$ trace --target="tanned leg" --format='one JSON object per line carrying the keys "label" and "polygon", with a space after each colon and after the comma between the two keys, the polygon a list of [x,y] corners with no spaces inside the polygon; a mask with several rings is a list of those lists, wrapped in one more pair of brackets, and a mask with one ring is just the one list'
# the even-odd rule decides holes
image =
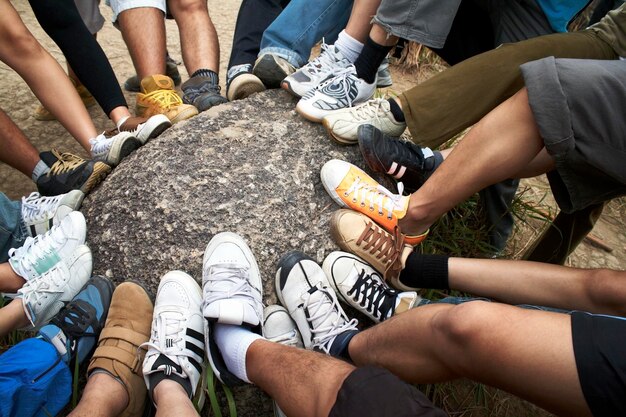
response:
{"label": "tanned leg", "polygon": [[118,17],[118,22],[125,42],[129,51],[135,68],[140,80],[148,76],[159,74],[165,74],[165,67],[166,45],[164,16],[162,11],[155,8],[142,7],[126,10],[120,13]]}

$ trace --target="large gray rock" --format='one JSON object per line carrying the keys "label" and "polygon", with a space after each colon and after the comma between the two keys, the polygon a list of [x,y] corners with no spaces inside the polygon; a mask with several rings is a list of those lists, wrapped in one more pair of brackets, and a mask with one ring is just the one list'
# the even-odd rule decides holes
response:
{"label": "large gray rock", "polygon": [[[298,249],[322,262],[325,255],[336,249],[329,236],[329,217],[337,208],[323,188],[319,175],[322,165],[331,158],[345,159],[363,165],[358,147],[341,147],[331,142],[324,129],[301,118],[294,110],[296,101],[284,91],[274,90],[252,96],[248,99],[222,105],[170,129],[123,161],[85,201],[83,207],[88,226],[88,242],[94,254],[94,273],[107,275],[118,283],[128,279],[140,281],[155,293],[161,276],[168,271],[177,269],[187,271],[201,284],[203,251],[212,236],[221,231],[233,231],[244,237],[255,254],[263,277],[265,305],[276,303],[274,280],[277,262],[282,254],[290,250]],[[257,389],[245,387],[234,391],[240,416],[272,416],[270,400]]]}

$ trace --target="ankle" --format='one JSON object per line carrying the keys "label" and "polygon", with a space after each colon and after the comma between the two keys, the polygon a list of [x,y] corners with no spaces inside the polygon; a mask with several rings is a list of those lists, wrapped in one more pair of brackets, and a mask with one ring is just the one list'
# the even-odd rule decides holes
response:
{"label": "ankle", "polygon": [[156,405],[162,404],[169,402],[181,402],[190,400],[187,392],[182,385],[175,381],[168,379],[163,379],[153,388],[153,400]]}
{"label": "ankle", "polygon": [[412,196],[406,214],[403,218],[399,219],[398,224],[402,233],[409,236],[417,236],[425,233],[433,222],[429,214],[429,210],[424,206],[414,203]]}
{"label": "ankle", "polygon": [[85,410],[84,415],[92,415],[94,410],[99,410],[102,416],[116,416],[122,413],[129,403],[129,399],[127,391],[123,384],[106,371],[91,374],[89,378],[81,399],[75,411],[82,416],[81,410]]}

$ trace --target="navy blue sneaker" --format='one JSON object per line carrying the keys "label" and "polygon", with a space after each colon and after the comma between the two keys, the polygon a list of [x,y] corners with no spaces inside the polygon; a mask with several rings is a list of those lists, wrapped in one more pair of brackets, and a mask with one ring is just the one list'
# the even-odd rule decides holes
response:
{"label": "navy blue sneaker", "polygon": [[443,157],[439,151],[433,151],[429,148],[421,148],[413,143],[386,135],[382,131],[371,125],[363,125],[358,128],[357,133],[359,146],[364,159],[371,170],[375,172],[389,175],[398,181],[402,181],[407,192],[412,193],[421,187],[443,161]]}
{"label": "navy blue sneaker", "polygon": [[73,299],[51,320],[49,324],[41,328],[37,336],[53,344],[65,362],[70,363],[76,356],[79,364],[89,357],[96,346],[99,335],[105,323],[115,285],[107,278],[100,276],[93,276]]}

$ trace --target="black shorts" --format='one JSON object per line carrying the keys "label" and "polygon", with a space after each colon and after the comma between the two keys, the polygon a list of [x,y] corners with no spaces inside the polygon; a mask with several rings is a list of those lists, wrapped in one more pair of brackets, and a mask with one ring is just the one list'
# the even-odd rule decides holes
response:
{"label": "black shorts", "polygon": [[330,412],[329,417],[418,417],[445,417],[446,413],[436,407],[419,391],[413,386],[402,381],[385,369],[370,367],[362,367],[355,370],[345,379],[338,393],[336,402]]}
{"label": "black shorts", "polygon": [[597,315],[579,312],[574,312],[571,317],[572,335],[576,364],[580,382],[584,396],[591,411],[595,417],[607,417],[626,416],[626,319],[617,317]]}

